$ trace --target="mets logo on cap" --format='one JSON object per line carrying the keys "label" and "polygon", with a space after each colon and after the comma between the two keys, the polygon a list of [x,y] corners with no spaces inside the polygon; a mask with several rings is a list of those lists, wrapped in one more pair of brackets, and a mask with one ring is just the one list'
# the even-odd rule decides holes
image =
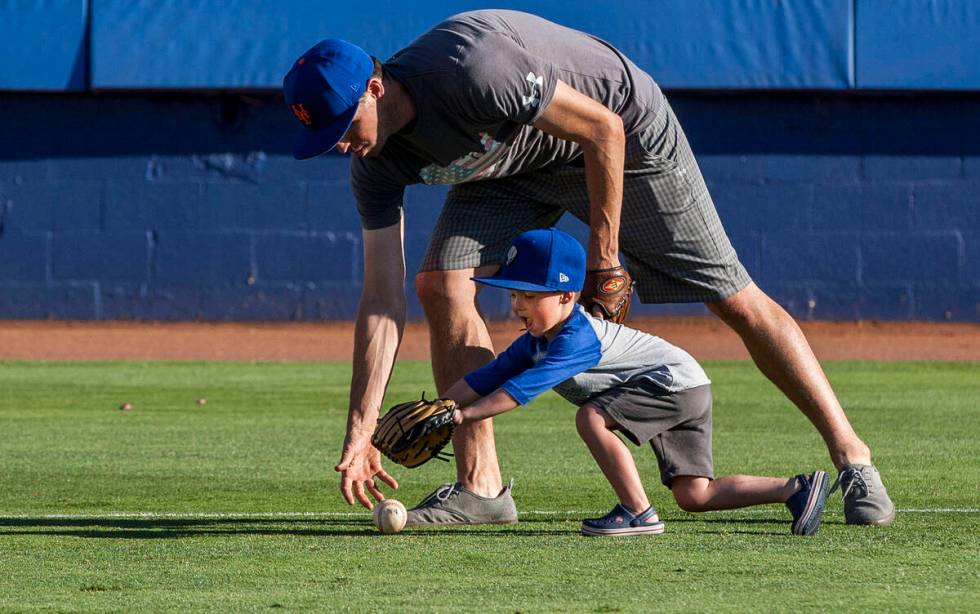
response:
{"label": "mets logo on cap", "polygon": [[312,126],[312,119],[308,111],[304,108],[303,103],[296,103],[291,105],[291,108],[294,114],[305,126],[310,127]]}

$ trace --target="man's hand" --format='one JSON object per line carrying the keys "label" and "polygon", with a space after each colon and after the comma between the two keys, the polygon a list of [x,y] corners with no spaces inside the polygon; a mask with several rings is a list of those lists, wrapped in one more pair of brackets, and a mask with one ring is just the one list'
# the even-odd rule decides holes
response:
{"label": "man's hand", "polygon": [[367,509],[373,509],[373,504],[365,493],[365,489],[379,502],[386,498],[374,480],[378,477],[393,489],[398,489],[398,482],[383,469],[379,452],[370,442],[371,433],[352,429],[345,439],[340,462],[335,466],[335,470],[341,473],[340,489],[343,497],[349,505],[353,505],[356,500]]}
{"label": "man's hand", "polygon": [[618,323],[622,323],[628,314],[635,283],[625,268],[620,266],[588,271],[579,301],[592,316]]}

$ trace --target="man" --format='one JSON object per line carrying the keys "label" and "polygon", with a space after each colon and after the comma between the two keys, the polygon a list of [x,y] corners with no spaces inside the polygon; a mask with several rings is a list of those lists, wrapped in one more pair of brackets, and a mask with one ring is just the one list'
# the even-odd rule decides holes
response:
{"label": "man", "polygon": [[[620,272],[619,251],[626,256],[643,302],[702,302],[740,335],[759,368],[802,410],[823,436],[843,486],[847,522],[857,524],[889,524],[895,513],[866,445],[855,434],[796,321],[751,282],[725,234],[687,141],[667,101],[653,80],[607,42],[525,13],[485,9],[450,17],[382,64],[353,45],[334,39],[324,40],[298,59],[283,81],[286,100],[301,124],[293,155],[303,160],[333,149],[352,153],[351,180],[362,221],[365,265],[363,291],[357,319],[348,429],[339,465],[343,498],[369,507],[384,496],[375,479],[397,488],[396,480],[384,471],[370,438],[401,338],[405,316],[402,196],[406,184],[453,184],[415,282],[431,329],[433,370],[439,392],[494,357],[489,335],[477,308],[475,277],[492,275],[504,260],[513,238],[523,231],[552,225],[566,210],[590,225],[587,269]],[[471,524],[517,521],[510,488],[503,488],[490,419],[464,424],[453,437],[458,482],[435,492],[408,514],[410,525]],[[587,286],[584,300],[591,305],[596,293]]]}

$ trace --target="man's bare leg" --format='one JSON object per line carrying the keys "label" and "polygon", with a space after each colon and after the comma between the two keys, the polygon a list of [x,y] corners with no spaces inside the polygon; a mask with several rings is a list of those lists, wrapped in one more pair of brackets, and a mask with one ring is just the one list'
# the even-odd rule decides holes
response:
{"label": "man's bare leg", "polygon": [[[493,266],[476,269],[424,272],[416,275],[416,291],[423,305],[430,332],[431,360],[437,388],[440,394],[469,372],[490,362],[494,356],[493,346],[485,323],[478,309],[477,286],[470,278],[475,276],[490,275],[499,267]],[[502,491],[503,485],[496,453],[492,419],[458,425],[453,437],[453,442],[457,471],[457,480],[466,488],[481,496],[494,498]]]}
{"label": "man's bare leg", "polygon": [[799,326],[787,312],[751,282],[745,289],[721,301],[707,304],[708,308],[739,334],[759,369],[802,411],[821,434],[828,448],[832,461],[838,469],[849,463],[870,464],[870,450],[853,430],[826,376]]}

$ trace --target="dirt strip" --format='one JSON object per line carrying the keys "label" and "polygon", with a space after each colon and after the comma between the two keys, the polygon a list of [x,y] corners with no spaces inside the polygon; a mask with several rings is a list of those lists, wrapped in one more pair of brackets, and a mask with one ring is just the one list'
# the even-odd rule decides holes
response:
{"label": "dirt strip", "polygon": [[[0,321],[0,359],[53,360],[216,360],[239,361],[324,361],[351,360],[354,325],[350,322],[312,323],[153,323]],[[980,323],[862,322],[800,322],[818,357],[824,360],[933,360],[980,361]],[[748,359],[747,353],[739,338],[719,321],[710,317],[664,317],[633,319],[629,325],[661,336],[701,359]],[[428,360],[429,336],[424,323],[409,323],[398,358]],[[498,352],[520,333],[516,321],[499,321],[489,325]]]}

